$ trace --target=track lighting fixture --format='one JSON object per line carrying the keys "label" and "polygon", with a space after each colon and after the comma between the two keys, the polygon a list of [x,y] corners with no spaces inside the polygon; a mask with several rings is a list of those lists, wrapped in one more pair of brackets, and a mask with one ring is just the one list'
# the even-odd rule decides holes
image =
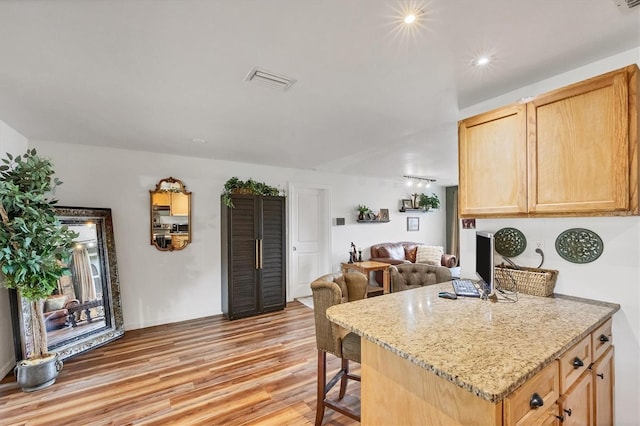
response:
{"label": "track lighting fixture", "polygon": [[431,184],[436,182],[436,179],[424,177],[408,175],[407,175],[402,176],[406,179],[406,182],[407,186],[412,186],[421,187],[423,186],[428,188]]}

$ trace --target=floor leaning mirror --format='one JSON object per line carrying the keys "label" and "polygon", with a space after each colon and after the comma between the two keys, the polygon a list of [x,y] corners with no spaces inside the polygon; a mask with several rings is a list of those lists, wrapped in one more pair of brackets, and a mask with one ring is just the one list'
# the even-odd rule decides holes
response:
{"label": "floor leaning mirror", "polygon": [[[70,275],[62,277],[58,282],[58,288],[44,302],[44,312],[49,351],[58,353],[61,360],[90,350],[122,336],[124,331],[111,210],[106,208],[56,207],[56,214],[61,224],[67,226],[78,234],[71,261],[69,265]],[[28,302],[23,300],[17,292],[12,290],[10,294],[16,359],[23,359],[25,353],[29,352],[32,344],[24,331],[25,324],[30,324],[30,311]]]}

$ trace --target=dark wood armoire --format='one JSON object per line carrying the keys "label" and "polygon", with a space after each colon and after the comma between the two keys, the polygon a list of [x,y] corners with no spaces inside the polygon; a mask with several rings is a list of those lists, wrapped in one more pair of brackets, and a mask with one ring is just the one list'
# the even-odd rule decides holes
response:
{"label": "dark wood armoire", "polygon": [[234,208],[226,207],[221,200],[222,310],[224,315],[231,320],[273,311],[284,309],[286,302],[286,230],[285,197],[246,195],[232,195]]}

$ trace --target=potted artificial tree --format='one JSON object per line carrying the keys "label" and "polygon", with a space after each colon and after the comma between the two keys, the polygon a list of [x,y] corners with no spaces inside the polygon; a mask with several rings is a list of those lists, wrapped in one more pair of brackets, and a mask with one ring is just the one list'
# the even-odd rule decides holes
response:
{"label": "potted artificial tree", "polygon": [[33,391],[53,384],[62,365],[56,354],[48,352],[47,337],[43,314],[43,302],[57,287],[58,278],[68,273],[66,266],[70,258],[73,241],[77,234],[60,224],[55,214],[54,206],[57,200],[46,197],[62,182],[53,177],[54,171],[51,161],[38,156],[35,149],[30,149],[23,155],[14,157],[8,152],[0,168],[0,269],[5,287],[17,290],[21,298],[29,304],[31,323],[23,326],[34,346],[25,351],[25,359],[18,362],[15,371],[18,383],[24,391]]}

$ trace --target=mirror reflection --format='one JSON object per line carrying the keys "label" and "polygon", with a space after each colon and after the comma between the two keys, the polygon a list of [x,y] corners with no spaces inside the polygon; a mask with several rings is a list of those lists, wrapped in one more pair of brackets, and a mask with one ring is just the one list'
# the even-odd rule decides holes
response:
{"label": "mirror reflection", "polygon": [[160,181],[156,186],[155,190],[150,190],[151,220],[151,239],[150,243],[160,250],[165,251],[181,250],[185,248],[191,240],[191,216],[190,212],[191,198],[191,193],[187,191],[182,181],[170,177]]}
{"label": "mirror reflection", "polygon": [[[43,310],[49,350],[58,353],[62,360],[123,336],[124,332],[111,213],[111,209],[64,207],[56,207],[56,215],[62,225],[66,225],[77,234],[71,260],[68,265],[69,274],[59,278],[57,289],[44,301]],[[28,301],[22,299],[18,293],[13,291],[10,299],[14,320],[14,334],[16,342],[16,358],[21,360],[34,344],[29,339],[30,334],[23,331],[31,325],[31,312]]]}
{"label": "mirror reflection", "polygon": [[106,322],[103,297],[103,278],[105,274],[100,261],[96,228],[95,223],[89,222],[85,224],[71,224],[67,227],[80,235],[76,238],[71,261],[68,265],[71,275],[62,277],[58,282],[58,289],[44,301],[44,316],[50,350],[60,344],[76,335],[86,333],[104,327]]}

